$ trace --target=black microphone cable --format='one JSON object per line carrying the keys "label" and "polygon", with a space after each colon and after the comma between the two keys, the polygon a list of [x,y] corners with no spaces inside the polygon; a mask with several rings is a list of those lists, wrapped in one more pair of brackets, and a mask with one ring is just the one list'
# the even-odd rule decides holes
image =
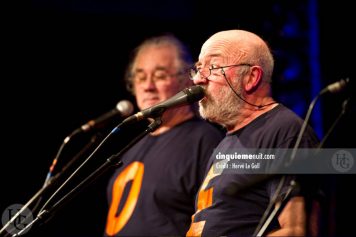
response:
{"label": "black microphone cable", "polygon": [[222,73],[225,79],[225,80],[229,86],[230,88],[234,93],[237,97],[246,103],[250,105],[259,108],[257,109],[262,109],[262,108],[270,105],[278,103],[275,101],[262,105],[259,105],[253,104],[244,99],[241,95],[238,94],[226,77],[226,75],[224,71]]}

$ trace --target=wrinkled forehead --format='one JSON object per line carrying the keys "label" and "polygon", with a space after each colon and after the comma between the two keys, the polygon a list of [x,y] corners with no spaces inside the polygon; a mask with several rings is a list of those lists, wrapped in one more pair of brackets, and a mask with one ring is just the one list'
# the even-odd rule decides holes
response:
{"label": "wrinkled forehead", "polygon": [[203,44],[199,57],[199,61],[203,61],[208,59],[215,58],[230,59],[229,61],[234,60],[230,63],[236,63],[242,60],[247,55],[248,49],[247,45],[244,45],[238,38],[234,38],[229,35],[225,34],[216,34],[211,37]]}

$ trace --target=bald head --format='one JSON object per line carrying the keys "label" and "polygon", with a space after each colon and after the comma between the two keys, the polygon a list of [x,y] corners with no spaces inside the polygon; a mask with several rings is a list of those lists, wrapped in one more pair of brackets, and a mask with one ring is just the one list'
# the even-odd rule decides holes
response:
{"label": "bald head", "polygon": [[228,30],[226,31],[221,31],[213,35],[204,43],[202,47],[200,56],[209,53],[206,49],[213,49],[220,54],[236,60],[235,64],[236,63],[249,63],[258,65],[262,67],[264,73],[263,78],[264,80],[269,81],[271,80],[274,64],[273,57],[268,46],[266,42],[257,35],[251,32],[243,30]]}

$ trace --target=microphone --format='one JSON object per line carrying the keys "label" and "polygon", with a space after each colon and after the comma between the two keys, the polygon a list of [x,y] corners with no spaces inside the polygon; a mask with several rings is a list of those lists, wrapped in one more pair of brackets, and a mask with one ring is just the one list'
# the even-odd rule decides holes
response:
{"label": "microphone", "polygon": [[324,88],[320,93],[320,95],[325,93],[328,92],[332,93],[336,93],[340,92],[345,89],[345,88],[349,82],[349,78],[345,78],[347,79],[342,79],[339,81],[333,83]]}
{"label": "microphone", "polygon": [[122,100],[117,103],[117,104],[115,108],[108,112],[95,119],[89,121],[83,125],[82,125],[80,129],[85,132],[90,131],[91,129],[100,127],[100,125],[117,116],[126,117],[132,114],[134,110],[134,106],[133,105],[130,101],[126,100]]}
{"label": "microphone", "polygon": [[143,110],[125,119],[121,124],[130,124],[142,120],[146,118],[155,118],[161,116],[166,110],[170,108],[177,107],[193,103],[202,99],[205,95],[203,87],[199,85],[195,85],[184,89],[172,97],[160,103],[149,108]]}
{"label": "microphone", "polygon": [[[130,115],[134,110],[134,108],[131,102],[127,100],[122,100],[117,103],[117,104],[115,108],[108,112],[95,119],[91,120],[85,124],[75,130],[69,135],[64,139],[54,159],[53,160],[46,177],[43,187],[47,186],[50,179],[52,178],[52,174],[55,167],[65,145],[71,140],[73,136],[78,134],[82,132],[87,132],[95,128],[98,128],[109,120],[117,116],[126,117]],[[77,156],[77,158],[79,157],[81,156]]]}

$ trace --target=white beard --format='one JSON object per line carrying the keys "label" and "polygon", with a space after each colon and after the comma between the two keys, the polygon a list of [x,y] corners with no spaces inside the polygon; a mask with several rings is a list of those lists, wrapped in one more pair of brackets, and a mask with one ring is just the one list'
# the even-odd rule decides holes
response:
{"label": "white beard", "polygon": [[[243,101],[238,98],[231,89],[230,87],[226,86],[221,89],[217,94],[213,96],[209,93],[210,94],[206,93],[206,98],[202,101],[200,101],[199,106],[199,112],[202,117],[203,118],[213,122],[215,122],[225,127],[235,126],[237,122],[238,116],[240,112],[240,108],[243,106]],[[236,92],[241,95],[241,87],[236,85],[232,86],[237,87]]]}

